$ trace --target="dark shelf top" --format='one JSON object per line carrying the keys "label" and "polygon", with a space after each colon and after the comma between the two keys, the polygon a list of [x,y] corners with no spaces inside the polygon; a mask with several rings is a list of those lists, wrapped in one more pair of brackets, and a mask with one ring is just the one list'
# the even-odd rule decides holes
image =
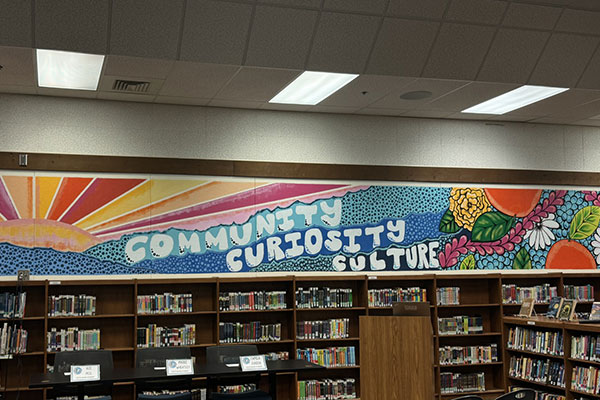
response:
{"label": "dark shelf top", "polygon": [[136,316],[133,314],[98,314],[96,315],[83,315],[61,316],[48,316],[49,321],[50,320],[73,319],[88,319],[111,318],[130,318]]}
{"label": "dark shelf top", "polygon": [[564,360],[564,356],[562,355],[555,355],[544,353],[539,353],[531,351],[526,350],[514,349],[506,347],[506,350],[509,352],[520,353],[537,356],[541,358],[551,358],[555,359]]}

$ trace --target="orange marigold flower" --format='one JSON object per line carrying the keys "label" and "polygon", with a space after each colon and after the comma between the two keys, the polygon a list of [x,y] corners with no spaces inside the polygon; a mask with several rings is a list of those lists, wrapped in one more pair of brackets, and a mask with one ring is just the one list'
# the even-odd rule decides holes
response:
{"label": "orange marigold flower", "polygon": [[471,230],[477,218],[486,212],[490,211],[491,207],[489,202],[486,197],[483,189],[473,188],[453,188],[451,191],[449,201],[449,209],[453,214],[457,225],[461,226],[469,230]]}

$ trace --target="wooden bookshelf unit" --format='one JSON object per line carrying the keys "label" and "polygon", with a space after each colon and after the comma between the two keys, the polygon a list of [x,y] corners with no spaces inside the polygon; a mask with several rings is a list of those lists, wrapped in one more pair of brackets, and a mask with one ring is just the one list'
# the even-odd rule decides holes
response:
{"label": "wooden bookshelf unit", "polygon": [[[599,299],[600,275],[595,273],[552,273],[535,271],[527,273],[449,273],[358,275],[314,275],[175,279],[56,280],[36,280],[25,282],[21,289],[27,293],[25,314],[23,319],[7,319],[3,322],[22,324],[29,334],[26,353],[15,355],[10,359],[0,359],[0,389],[7,399],[41,400],[46,398],[46,390],[32,390],[27,387],[30,374],[45,372],[47,365],[52,365],[55,353],[47,350],[46,333],[55,328],[101,329],[100,348],[112,350],[116,367],[134,367],[137,350],[137,328],[153,325],[168,327],[180,327],[186,324],[195,324],[195,344],[191,346],[192,354],[198,362],[206,361],[206,347],[219,344],[219,324],[257,321],[263,324],[282,323],[280,340],[269,340],[256,343],[261,353],[288,352],[290,358],[296,358],[298,350],[338,347],[355,347],[355,365],[337,366],[312,372],[280,374],[278,393],[279,399],[294,400],[298,398],[298,380],[329,379],[355,379],[356,397],[360,398],[361,353],[359,323],[359,316],[384,316],[392,314],[391,306],[369,304],[370,289],[384,293],[424,294],[431,305],[431,322],[433,329],[435,400],[443,400],[461,396],[462,392],[452,393],[442,390],[442,377],[478,374],[483,373],[484,385],[480,390],[469,392],[490,399],[496,398],[510,386],[522,386],[564,395],[570,400],[587,397],[600,399],[599,395],[581,394],[569,387],[573,366],[600,366],[600,361],[576,360],[570,357],[570,338],[581,333],[600,334],[600,327],[585,325],[536,320],[536,327],[559,330],[565,334],[565,355],[557,358],[565,367],[565,388],[556,388],[509,377],[508,372],[510,357],[517,354],[535,357],[539,355],[505,349],[510,326],[528,326],[527,321],[511,317],[519,311],[518,304],[505,304],[502,297],[503,284],[525,287],[547,284],[556,288],[559,296],[564,295],[564,285],[583,286],[588,284],[594,287],[594,298]],[[219,310],[220,293],[255,292],[285,292],[285,307],[274,309],[240,310]],[[168,293],[192,295],[192,312],[149,314],[137,313],[137,296]],[[81,294],[96,296],[96,314],[85,316],[48,316],[48,296]],[[352,304],[341,307],[298,307],[296,293],[300,288],[341,289],[352,293]],[[304,321],[325,321],[331,319],[347,319],[348,337],[299,339],[296,334],[297,323]],[[450,347],[468,350],[473,347],[497,350],[497,358],[464,362],[440,363],[439,350]],[[452,335],[440,334],[438,318],[452,318],[458,316],[477,318],[483,329]],[[459,288],[458,304],[438,304],[437,288]],[[133,399],[135,391],[133,383],[115,385],[114,394],[115,399]],[[0,285],[0,292],[17,292],[17,281],[2,281]],[[581,302],[576,311],[589,311],[590,303]],[[194,379],[194,386],[205,387],[205,379]],[[535,311],[544,312],[547,304],[538,304]]]}

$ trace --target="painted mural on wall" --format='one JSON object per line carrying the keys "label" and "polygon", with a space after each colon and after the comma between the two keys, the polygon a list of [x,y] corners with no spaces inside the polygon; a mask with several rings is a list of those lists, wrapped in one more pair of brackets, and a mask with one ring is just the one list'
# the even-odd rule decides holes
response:
{"label": "painted mural on wall", "polygon": [[0,176],[0,275],[14,275],[18,269],[29,269],[36,275],[85,274],[210,273],[289,271],[364,271],[486,269],[532,269],[597,268],[600,258],[600,194],[595,191],[536,189],[453,187],[400,185],[361,185],[342,183],[308,182],[297,183],[240,179],[131,176],[53,176],[37,174],[28,176],[7,174]]}

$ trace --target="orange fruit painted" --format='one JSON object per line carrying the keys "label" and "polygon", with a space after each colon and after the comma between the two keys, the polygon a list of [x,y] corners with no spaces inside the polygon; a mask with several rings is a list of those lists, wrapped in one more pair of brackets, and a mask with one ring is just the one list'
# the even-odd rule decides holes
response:
{"label": "orange fruit painted", "polygon": [[587,248],[578,242],[564,239],[555,243],[550,249],[547,255],[545,269],[596,269],[596,262],[594,257]]}
{"label": "orange fruit painted", "polygon": [[538,203],[540,199],[542,190],[536,189],[505,189],[487,188],[489,189],[484,189],[486,196],[490,203],[499,211],[510,216],[523,217],[529,214]]}

